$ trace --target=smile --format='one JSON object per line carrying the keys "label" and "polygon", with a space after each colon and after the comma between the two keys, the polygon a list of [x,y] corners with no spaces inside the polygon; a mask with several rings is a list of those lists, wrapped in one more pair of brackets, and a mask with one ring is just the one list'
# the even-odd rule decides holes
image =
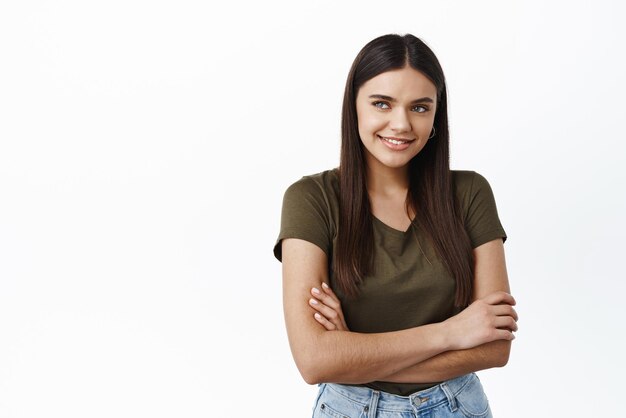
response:
{"label": "smile", "polygon": [[408,139],[404,139],[392,138],[384,137],[377,135],[378,139],[389,149],[395,152],[400,152],[408,149],[411,145],[414,140]]}
{"label": "smile", "polygon": [[379,138],[383,140],[392,144],[399,145],[405,144],[414,141],[412,140],[404,140],[389,138],[378,135]]}

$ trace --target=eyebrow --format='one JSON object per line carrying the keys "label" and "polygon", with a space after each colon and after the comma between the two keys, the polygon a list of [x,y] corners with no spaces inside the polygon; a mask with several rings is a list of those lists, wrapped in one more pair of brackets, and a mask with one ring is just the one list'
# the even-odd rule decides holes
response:
{"label": "eyebrow", "polygon": [[[392,97],[388,96],[379,94],[373,94],[368,97],[371,98],[380,99],[389,101],[393,103],[397,102],[395,101],[397,100]],[[423,98],[416,99],[411,102],[411,104],[420,103],[426,102],[433,103],[433,100],[429,97],[421,97]]]}

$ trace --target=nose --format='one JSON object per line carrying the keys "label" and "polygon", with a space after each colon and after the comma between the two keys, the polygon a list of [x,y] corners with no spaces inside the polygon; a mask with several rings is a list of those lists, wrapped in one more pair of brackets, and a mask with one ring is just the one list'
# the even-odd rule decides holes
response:
{"label": "nose", "polygon": [[393,109],[395,110],[391,115],[391,119],[389,123],[390,129],[396,132],[406,132],[411,130],[411,125],[409,120],[406,114],[405,110],[400,107]]}

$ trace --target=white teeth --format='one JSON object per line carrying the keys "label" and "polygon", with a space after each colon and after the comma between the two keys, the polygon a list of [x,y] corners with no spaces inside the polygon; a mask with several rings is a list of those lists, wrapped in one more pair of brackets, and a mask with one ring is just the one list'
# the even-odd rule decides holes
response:
{"label": "white teeth", "polygon": [[388,138],[382,137],[381,138],[390,143],[398,145],[403,144],[409,141],[400,141]]}

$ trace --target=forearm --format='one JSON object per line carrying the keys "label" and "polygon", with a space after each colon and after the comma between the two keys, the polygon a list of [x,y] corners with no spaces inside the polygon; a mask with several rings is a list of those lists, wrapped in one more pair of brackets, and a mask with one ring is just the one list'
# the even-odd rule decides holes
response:
{"label": "forearm", "polygon": [[449,349],[448,343],[444,327],[440,324],[431,324],[400,331],[367,334],[347,331],[320,332],[315,340],[315,344],[309,344],[304,353],[300,351],[298,366],[305,380],[311,384],[330,382],[356,384],[379,380],[385,376],[390,376],[417,363],[428,359]]}
{"label": "forearm", "polygon": [[443,381],[469,373],[494,367],[502,367],[507,363],[512,341],[498,340],[469,349],[444,352],[379,379],[383,381],[403,383],[426,383]]}

